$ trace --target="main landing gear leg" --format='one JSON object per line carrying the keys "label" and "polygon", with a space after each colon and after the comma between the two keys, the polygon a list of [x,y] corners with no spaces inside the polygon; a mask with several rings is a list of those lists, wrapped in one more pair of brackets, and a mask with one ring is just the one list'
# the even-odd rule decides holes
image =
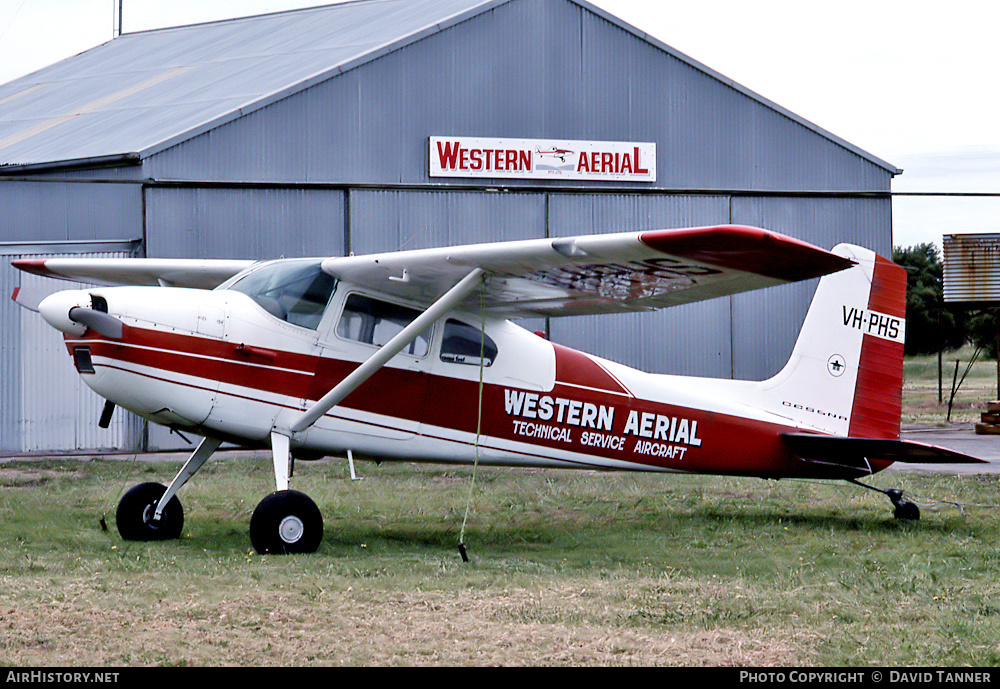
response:
{"label": "main landing gear leg", "polygon": [[289,437],[279,433],[271,433],[271,439],[273,460],[277,490],[259,503],[252,516],[250,524],[250,537],[255,550],[261,554],[285,554],[314,552],[322,541],[323,529],[322,517],[318,508],[310,498],[301,492],[288,490],[291,462]]}
{"label": "main landing gear leg", "polygon": [[167,488],[156,483],[145,483],[137,485],[127,492],[120,502],[116,514],[116,523],[120,534],[125,540],[146,541],[173,539],[179,537],[183,526],[183,510],[176,496],[177,491],[195,474],[220,445],[221,441],[206,436]]}
{"label": "main landing gear leg", "polygon": [[894,506],[893,514],[896,519],[905,520],[919,520],[920,516],[920,512],[918,506],[913,503],[903,499],[903,491],[899,489],[880,489],[866,484],[854,479],[847,479],[852,483],[867,489],[882,493],[888,497]]}

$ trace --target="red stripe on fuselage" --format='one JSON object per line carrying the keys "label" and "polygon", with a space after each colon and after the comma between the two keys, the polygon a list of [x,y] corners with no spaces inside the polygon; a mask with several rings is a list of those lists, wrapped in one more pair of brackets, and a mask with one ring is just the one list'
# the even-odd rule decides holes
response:
{"label": "red stripe on fuselage", "polygon": [[581,352],[553,343],[555,353],[556,373],[556,381],[561,384],[604,391],[615,394],[632,396],[630,392],[600,364],[589,356]]}
{"label": "red stripe on fuselage", "polygon": [[[482,435],[538,447],[684,472],[763,476],[818,476],[817,469],[797,460],[780,439],[787,426],[632,398],[624,386],[587,355],[559,346],[556,359],[559,378],[550,392],[537,392],[488,383],[483,390]],[[356,367],[358,363],[276,350],[239,350],[239,345],[202,337],[130,327],[128,342],[108,341],[93,335],[66,342],[70,350],[81,342],[90,346],[97,367],[109,359],[119,371],[141,366],[160,371],[159,379],[171,381],[171,374],[181,374],[287,397],[288,401],[278,406],[301,409],[301,399],[317,399]],[[441,437],[433,427],[474,436],[479,418],[479,385],[474,381],[385,366],[343,401],[343,408],[420,423],[429,437]],[[520,413],[513,413],[507,395],[524,395]],[[444,439],[468,444],[459,436]]]}
{"label": "red stripe on fuselage", "polygon": [[[261,351],[248,350],[237,343],[229,343],[216,339],[177,333],[171,333],[132,326],[128,330],[127,341],[108,341],[90,331],[84,339],[94,357],[102,357],[124,363],[147,367],[303,399],[312,378],[316,362],[315,357],[288,352],[274,352],[274,358],[263,356]],[[72,355],[73,341],[67,336],[68,346]]]}

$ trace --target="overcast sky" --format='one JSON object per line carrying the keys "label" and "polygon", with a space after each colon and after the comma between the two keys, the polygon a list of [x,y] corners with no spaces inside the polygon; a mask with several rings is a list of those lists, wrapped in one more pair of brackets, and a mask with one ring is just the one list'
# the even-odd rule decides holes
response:
{"label": "overcast sky", "polygon": [[[595,4],[733,80],[905,171],[892,182],[895,192],[1000,192],[1000,97],[996,89],[1000,52],[996,46],[1000,15],[1000,2],[953,0],[946,4],[890,0],[840,0],[836,3],[816,3],[797,0],[683,0],[591,0]],[[0,0],[0,84],[110,40],[115,30],[117,0]],[[963,197],[933,198],[896,197],[893,203],[895,244],[940,243],[943,233],[1000,232],[1000,198]],[[329,3],[305,0],[124,0],[123,29],[127,32]]]}

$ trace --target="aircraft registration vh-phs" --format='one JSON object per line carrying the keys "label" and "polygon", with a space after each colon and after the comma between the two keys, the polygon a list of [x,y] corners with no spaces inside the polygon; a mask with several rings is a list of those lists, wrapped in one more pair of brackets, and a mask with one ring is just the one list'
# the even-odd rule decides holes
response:
{"label": "aircraft registration vh-phs", "polygon": [[[117,528],[125,540],[155,540],[179,537],[184,515],[176,494],[223,442],[272,450],[276,491],[259,503],[250,521],[251,544],[261,553],[313,552],[322,541],[323,519],[313,500],[288,486],[294,460],[336,455],[352,458],[494,465],[699,473],[773,478],[840,479],[887,494],[898,518],[917,519],[920,511],[897,490],[883,490],[857,481],[897,461],[971,463],[982,461],[945,449],[900,439],[906,275],[904,269],[862,247],[842,244],[830,251],[766,230],[735,225],[492,243],[349,257],[255,261],[164,259],[26,259],[13,262],[21,271],[109,286],[57,292],[34,305],[26,294],[13,297],[61,332],[80,377],[106,401],[103,425],[117,405],[156,423],[205,437],[168,486],[146,482],[127,491],[116,511]],[[553,343],[507,319],[646,311],[822,276],[789,361],[775,377],[762,381],[696,378],[646,373]]]}

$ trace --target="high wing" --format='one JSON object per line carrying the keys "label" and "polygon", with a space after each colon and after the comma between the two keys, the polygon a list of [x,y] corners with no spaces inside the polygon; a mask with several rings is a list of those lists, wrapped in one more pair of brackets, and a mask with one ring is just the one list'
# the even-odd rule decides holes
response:
{"label": "high wing", "polygon": [[46,277],[111,286],[169,286],[211,289],[255,263],[251,260],[219,260],[132,258],[39,258],[15,260],[12,264],[21,270]]}
{"label": "high wing", "polygon": [[322,269],[337,278],[404,298],[430,303],[474,269],[481,269],[487,276],[485,288],[466,295],[463,306],[501,316],[559,316],[642,311],[688,303],[794,281],[818,277],[850,267],[854,262],[790,237],[756,228],[729,225],[675,230],[661,230],[481,244],[326,259]]}
{"label": "high wing", "polygon": [[[648,231],[481,244],[324,259],[323,269],[338,279],[410,300],[430,304],[476,268],[487,276],[485,289],[468,294],[461,305],[499,316],[559,316],[642,311],[683,304],[833,273],[851,266],[852,261],[795,239],[758,228],[729,225],[712,227]],[[102,285],[155,285],[211,289],[253,265],[256,261],[136,258],[53,258],[17,260],[14,267],[39,275]]]}

